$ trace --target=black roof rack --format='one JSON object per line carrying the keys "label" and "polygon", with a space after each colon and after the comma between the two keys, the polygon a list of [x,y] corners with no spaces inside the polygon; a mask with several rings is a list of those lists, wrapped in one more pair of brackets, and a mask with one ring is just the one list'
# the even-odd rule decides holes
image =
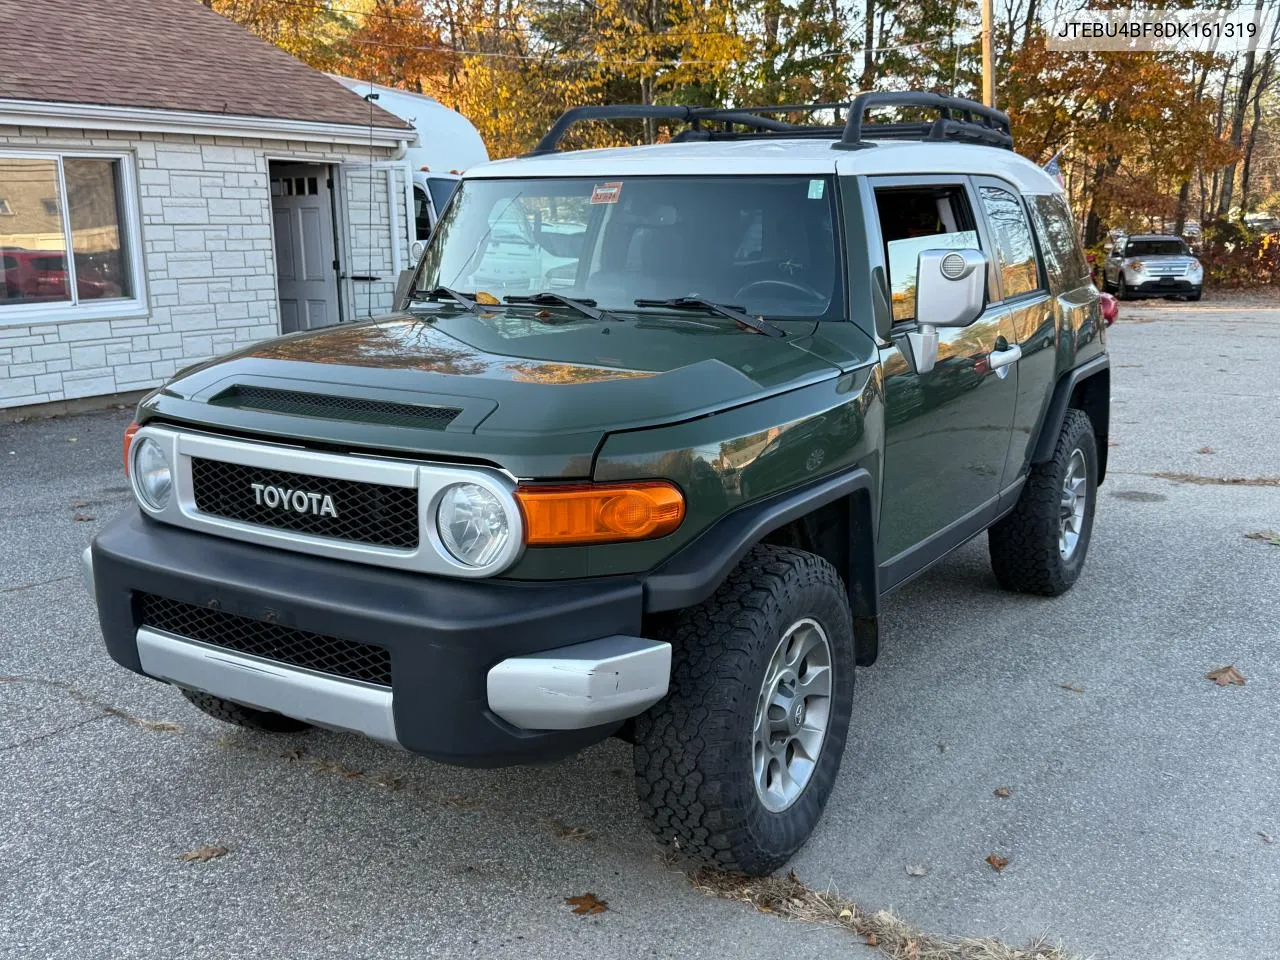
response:
{"label": "black roof rack", "polygon": [[[572,125],[591,120],[644,119],[666,120],[689,125],[673,139],[677,142],[733,140],[774,137],[832,139],[834,149],[859,149],[872,146],[875,139],[917,139],[930,142],[960,141],[1013,149],[1010,119],[1005,113],[968,99],[927,92],[861,92],[849,102],[726,108],[627,104],[575,107],[562,114],[530,155],[553,154]],[[939,111],[936,119],[911,122],[863,123],[866,111],[878,107],[916,107]],[[839,111],[848,111],[846,123],[833,125],[797,124],[775,119],[768,114],[814,113],[826,110],[833,111],[838,121]]]}

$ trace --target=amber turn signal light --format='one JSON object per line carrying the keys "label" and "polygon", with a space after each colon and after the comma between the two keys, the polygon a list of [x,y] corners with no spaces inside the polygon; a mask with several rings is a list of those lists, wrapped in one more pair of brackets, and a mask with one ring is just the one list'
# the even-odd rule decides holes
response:
{"label": "amber turn signal light", "polygon": [[133,422],[126,428],[123,438],[123,453],[124,471],[127,479],[130,473],[130,447],[135,434],[139,430],[140,426],[137,422]]}
{"label": "amber turn signal light", "polygon": [[685,509],[683,494],[674,484],[660,481],[613,484],[535,485],[517,487],[515,495],[524,515],[527,545],[532,546],[570,545],[643,540],[664,536],[675,530],[683,520]]}

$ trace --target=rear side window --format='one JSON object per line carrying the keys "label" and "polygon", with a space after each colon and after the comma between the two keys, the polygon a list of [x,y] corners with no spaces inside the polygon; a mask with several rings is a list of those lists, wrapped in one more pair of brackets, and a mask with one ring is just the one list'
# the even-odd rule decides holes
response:
{"label": "rear side window", "polygon": [[1039,195],[1028,198],[1039,235],[1046,268],[1056,289],[1070,289],[1076,287],[1089,276],[1090,271],[1082,250],[1072,214],[1064,195]]}
{"label": "rear side window", "polygon": [[996,248],[997,263],[1002,280],[1003,299],[1011,299],[1036,290],[1040,287],[1035,248],[1028,220],[1021,204],[1012,193],[996,187],[982,186],[980,192]]}
{"label": "rear side window", "polygon": [[913,321],[916,317],[915,289],[918,258],[922,250],[934,248],[980,248],[979,239],[964,189],[957,185],[940,185],[935,187],[890,187],[876,190],[877,211],[891,291],[892,316],[895,323]]}
{"label": "rear side window", "polygon": [[449,179],[433,177],[428,177],[427,184],[437,215],[443,213],[444,209],[460,181]]}

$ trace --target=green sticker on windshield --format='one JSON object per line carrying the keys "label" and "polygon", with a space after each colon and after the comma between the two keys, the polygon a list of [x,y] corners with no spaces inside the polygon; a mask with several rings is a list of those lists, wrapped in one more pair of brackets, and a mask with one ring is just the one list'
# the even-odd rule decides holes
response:
{"label": "green sticker on windshield", "polygon": [[821,179],[810,179],[808,189],[808,199],[822,199],[824,193],[825,181]]}

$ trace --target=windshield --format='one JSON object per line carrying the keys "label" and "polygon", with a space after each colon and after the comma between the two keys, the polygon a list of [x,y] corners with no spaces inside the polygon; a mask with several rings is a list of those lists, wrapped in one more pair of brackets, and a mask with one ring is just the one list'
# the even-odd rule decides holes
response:
{"label": "windshield", "polygon": [[1189,251],[1184,241],[1177,239],[1155,239],[1151,240],[1133,240],[1128,243],[1125,249],[1125,256],[1183,256],[1188,255]]}
{"label": "windshield", "polygon": [[840,289],[832,178],[805,176],[660,177],[648,176],[606,181],[580,178],[464,181],[426,251],[416,290],[424,292],[445,286],[470,294],[487,293],[496,298],[550,292],[594,301],[605,311],[636,310],[635,300],[696,297],[741,307],[750,314],[779,318],[821,318],[840,313]]}

